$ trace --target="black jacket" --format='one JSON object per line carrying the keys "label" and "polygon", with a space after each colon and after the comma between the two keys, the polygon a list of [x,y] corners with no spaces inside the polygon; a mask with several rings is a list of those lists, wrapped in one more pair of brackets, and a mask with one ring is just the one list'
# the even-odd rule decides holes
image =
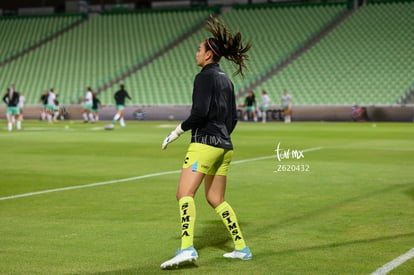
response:
{"label": "black jacket", "polygon": [[114,98],[116,102],[117,105],[125,105],[125,98],[127,98],[131,100],[131,98],[126,90],[122,90],[122,89],[115,93]]}
{"label": "black jacket", "polygon": [[13,92],[11,99],[8,91],[4,96],[3,99],[3,100],[7,105],[9,107],[17,107],[17,106],[19,102],[19,96],[18,92]]}
{"label": "black jacket", "polygon": [[237,122],[237,112],[233,84],[224,72],[220,68],[218,63],[213,63],[205,66],[195,78],[192,99],[192,107],[190,116],[181,124],[183,131],[192,129],[192,135],[191,142],[207,144],[216,147],[228,149],[233,149],[230,135],[234,129]]}

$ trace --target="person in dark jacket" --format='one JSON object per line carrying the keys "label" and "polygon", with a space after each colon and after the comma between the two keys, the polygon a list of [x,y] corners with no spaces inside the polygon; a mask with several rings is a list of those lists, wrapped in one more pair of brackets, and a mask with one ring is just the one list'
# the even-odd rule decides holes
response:
{"label": "person in dark jacket", "polygon": [[131,100],[132,99],[128,93],[125,89],[125,87],[122,83],[120,86],[120,90],[119,90],[115,93],[114,97],[116,104],[117,113],[115,115],[113,119],[113,123],[115,124],[119,119],[120,125],[121,127],[125,127],[126,125],[124,120],[124,116],[123,111],[125,108],[125,99],[127,98]]}
{"label": "person in dark jacket", "polygon": [[18,105],[19,103],[19,93],[15,90],[15,86],[13,85],[12,87],[7,89],[5,94],[2,99],[3,99],[4,104],[5,102],[7,106],[7,110],[8,130],[12,132],[13,126],[13,124],[16,124],[16,128],[21,131],[21,120],[20,109]]}
{"label": "person in dark jacket", "polygon": [[92,102],[92,113],[95,121],[99,121],[99,108],[101,105],[101,103],[98,97],[98,93],[97,92],[93,92],[92,95],[93,95]]}
{"label": "person in dark jacket", "polygon": [[173,258],[161,264],[161,269],[167,269],[198,260],[198,254],[193,245],[195,220],[196,216],[194,197],[203,180],[205,184],[205,195],[208,202],[215,210],[222,220],[233,239],[235,250],[222,256],[229,258],[248,260],[253,257],[248,246],[247,247],[234,211],[225,199],[225,194],[228,169],[233,155],[233,147],[231,136],[237,122],[237,114],[233,82],[220,68],[219,61],[223,57],[237,65],[238,69],[235,74],[240,74],[244,77],[243,70],[246,66],[244,61],[248,58],[247,52],[250,48],[250,43],[243,45],[240,32],[233,34],[221,23],[216,19],[212,17],[208,24],[209,30],[213,37],[204,40],[200,43],[196,55],[197,65],[202,67],[201,72],[195,77],[192,98],[192,106],[190,116],[179,125],[167,136],[162,144],[162,149],[165,150],[169,144],[175,140],[186,131],[191,130],[191,141],[183,164],[176,197],[178,201],[181,218],[181,247]]}

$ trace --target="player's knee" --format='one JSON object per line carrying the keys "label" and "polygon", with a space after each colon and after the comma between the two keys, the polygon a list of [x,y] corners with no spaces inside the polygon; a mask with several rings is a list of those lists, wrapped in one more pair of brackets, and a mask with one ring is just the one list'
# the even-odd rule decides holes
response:
{"label": "player's knee", "polygon": [[187,192],[183,193],[181,192],[177,192],[176,197],[176,198],[178,202],[181,198],[186,197],[194,197],[195,194],[191,192]]}
{"label": "player's knee", "polygon": [[222,197],[210,196],[206,195],[206,199],[208,203],[212,208],[216,208],[218,206],[222,203],[224,202],[224,198]]}

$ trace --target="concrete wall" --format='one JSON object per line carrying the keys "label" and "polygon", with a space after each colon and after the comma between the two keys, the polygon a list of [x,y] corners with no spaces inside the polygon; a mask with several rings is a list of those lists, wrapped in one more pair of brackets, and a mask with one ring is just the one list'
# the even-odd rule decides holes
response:
{"label": "concrete wall", "polygon": [[[351,106],[294,106],[292,110],[292,121],[352,121],[351,110]],[[126,120],[135,120],[135,112],[140,109],[144,112],[146,120],[183,120],[190,114],[191,106],[127,106],[124,112]],[[389,121],[412,122],[414,115],[414,106],[366,106],[368,121]],[[40,119],[41,105],[35,106],[26,106],[24,109],[24,115],[25,119]],[[106,106],[100,109],[100,120],[111,120],[116,112],[115,106]],[[82,119],[81,113],[83,108],[79,105],[66,106],[66,108],[70,114],[70,118],[74,120],[78,120]],[[0,106],[0,119],[5,119],[6,105]],[[268,114],[268,121],[279,120],[277,115],[275,120]],[[278,105],[269,109],[280,109]]]}

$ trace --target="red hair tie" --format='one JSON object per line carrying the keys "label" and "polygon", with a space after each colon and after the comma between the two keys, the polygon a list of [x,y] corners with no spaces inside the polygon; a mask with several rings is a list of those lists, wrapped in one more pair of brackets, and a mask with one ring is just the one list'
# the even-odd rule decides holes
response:
{"label": "red hair tie", "polygon": [[212,51],[216,56],[221,57],[221,55],[217,53],[211,45],[209,40],[211,39],[206,39],[208,45]]}

